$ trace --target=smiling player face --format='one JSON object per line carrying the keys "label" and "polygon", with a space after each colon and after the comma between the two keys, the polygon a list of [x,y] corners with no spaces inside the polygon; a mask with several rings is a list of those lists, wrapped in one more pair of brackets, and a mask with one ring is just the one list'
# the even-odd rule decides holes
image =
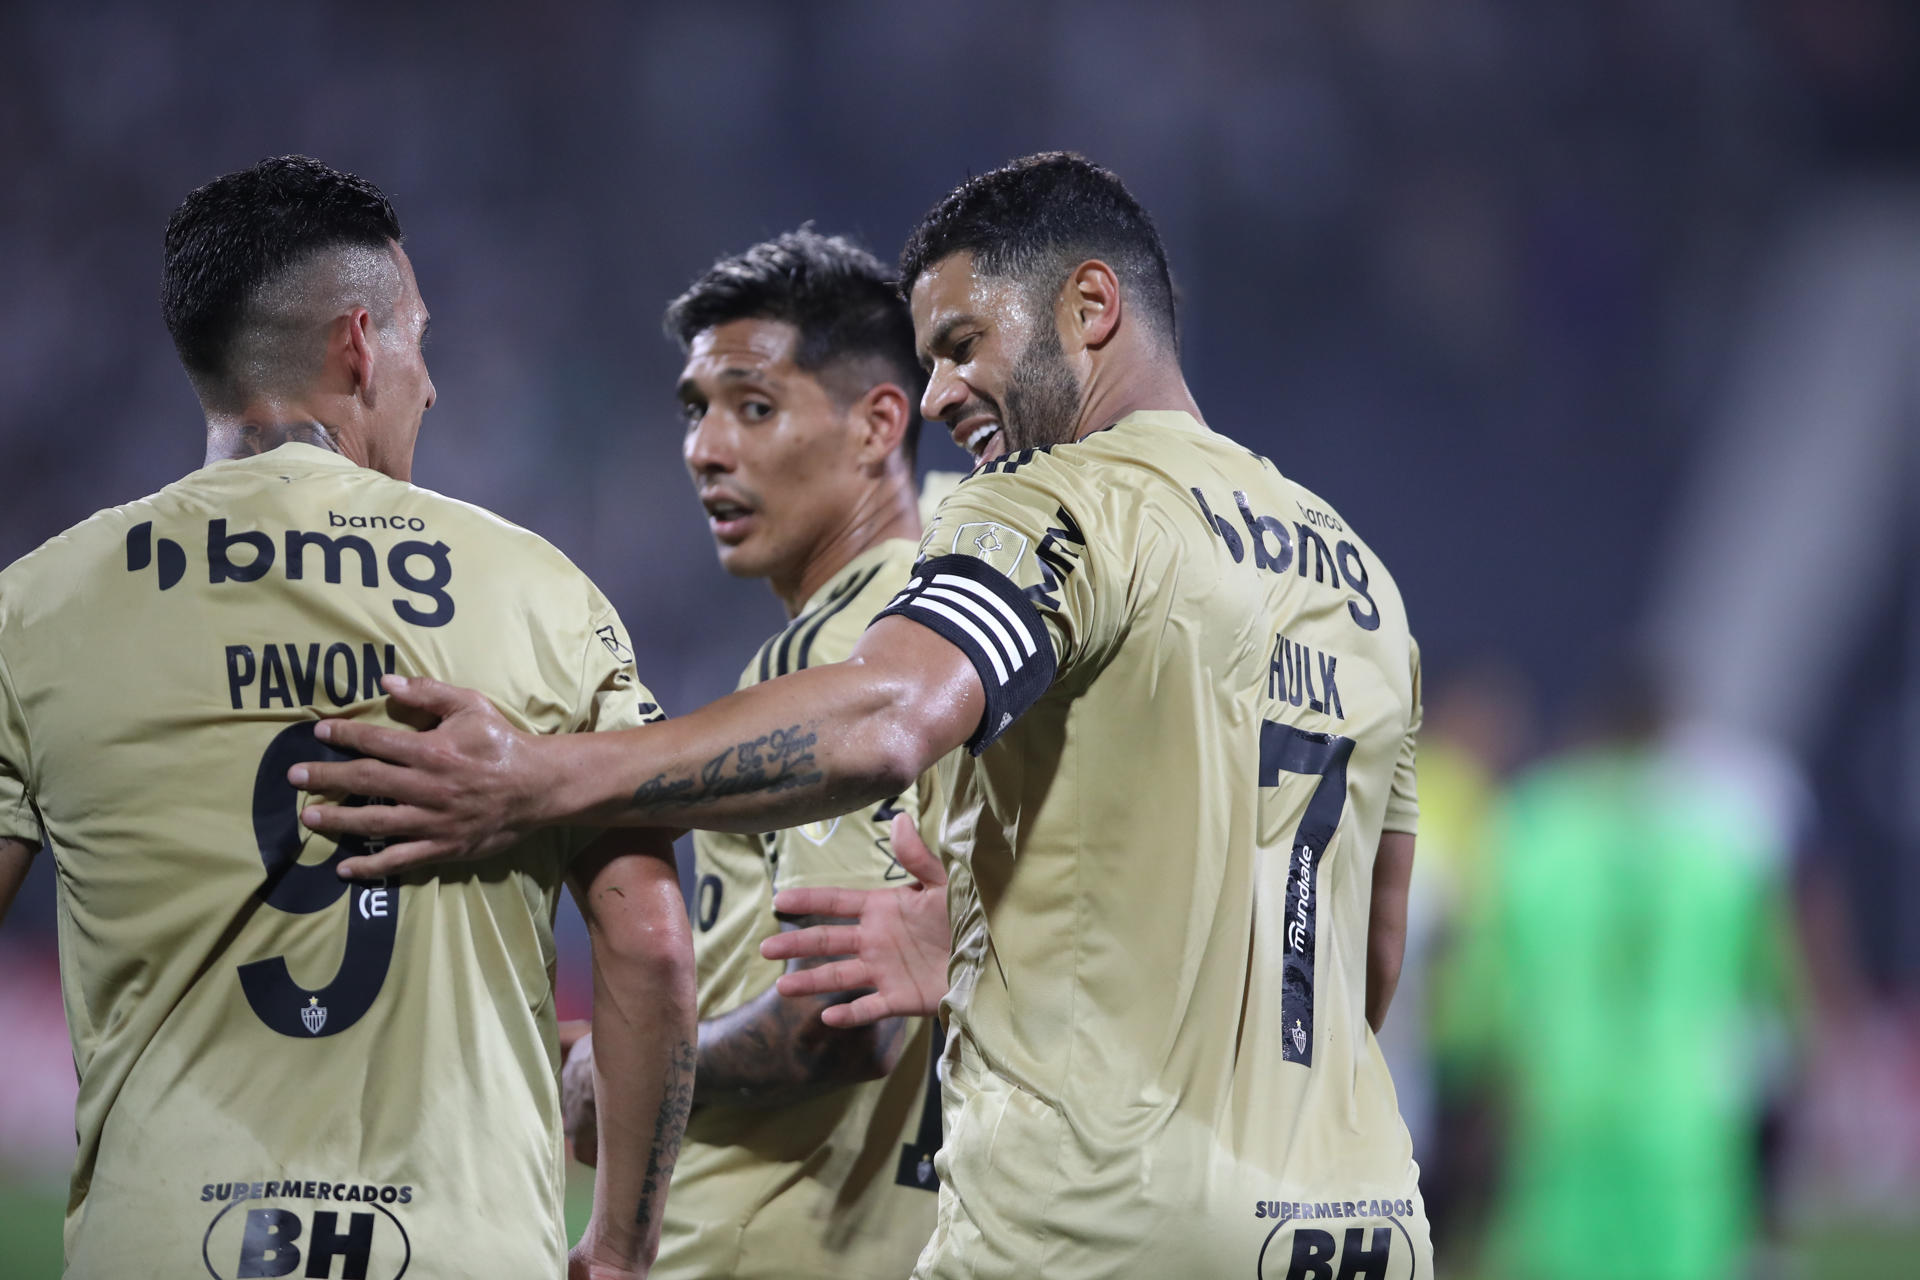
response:
{"label": "smiling player face", "polygon": [[678,391],[686,433],[682,452],[709,523],[722,567],[735,576],[770,579],[776,587],[800,578],[810,554],[847,516],[858,495],[847,491],[858,476],[858,434],[851,422],[851,408],[839,405],[817,377],[794,364],[799,331],[787,322],[741,318],[699,332],[690,344]]}
{"label": "smiling player face", "polygon": [[922,401],[923,416],[944,423],[954,440],[980,464],[1020,449],[1065,442],[1076,437],[1083,390],[1064,356],[1054,315],[1022,281],[976,274],[971,253],[960,252],[941,260],[917,277],[910,298],[916,343],[931,380]]}

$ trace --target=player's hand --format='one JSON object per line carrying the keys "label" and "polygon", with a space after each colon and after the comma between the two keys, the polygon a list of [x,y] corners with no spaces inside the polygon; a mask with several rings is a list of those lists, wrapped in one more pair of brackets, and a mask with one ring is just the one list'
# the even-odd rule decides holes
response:
{"label": "player's hand", "polygon": [[896,861],[913,876],[913,884],[881,890],[786,889],[775,897],[775,910],[784,914],[832,916],[853,919],[853,924],[816,926],[782,932],[762,941],[761,950],[764,957],[779,960],[825,956],[847,957],[781,975],[776,984],[781,994],[792,997],[870,989],[866,995],[822,1010],[822,1022],[835,1027],[864,1026],[892,1016],[926,1016],[935,1013],[947,991],[950,942],[945,873],[939,861],[924,845],[907,814],[893,819],[892,846]]}
{"label": "player's hand", "polygon": [[[571,1042],[571,1049],[562,1049],[566,1053],[561,1075],[561,1095],[564,1131],[572,1144],[575,1158],[591,1168],[597,1164],[597,1112],[595,1096],[591,1033],[589,1031]],[[568,1023],[563,1025],[563,1045],[567,1044],[564,1030]],[[573,1026],[591,1026],[587,1023],[577,1023]]]}
{"label": "player's hand", "polygon": [[428,679],[387,675],[381,685],[399,707],[437,719],[439,725],[424,733],[349,720],[322,720],[315,730],[320,741],[361,754],[362,759],[294,765],[287,776],[294,786],[325,794],[371,796],[393,803],[356,806],[317,804],[304,809],[300,819],[309,828],[335,837],[350,835],[371,838],[370,853],[341,861],[337,870],[343,878],[380,878],[420,863],[481,858],[503,851],[525,832],[545,784],[538,778],[535,739],[514,729],[483,694]]}
{"label": "player's hand", "polygon": [[590,1240],[584,1240],[569,1254],[567,1280],[647,1280],[650,1268],[626,1263],[610,1257],[594,1249]]}

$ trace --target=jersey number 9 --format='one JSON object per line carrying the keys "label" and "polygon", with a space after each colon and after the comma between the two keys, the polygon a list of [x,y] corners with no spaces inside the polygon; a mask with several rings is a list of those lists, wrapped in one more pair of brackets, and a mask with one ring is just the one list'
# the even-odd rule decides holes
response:
{"label": "jersey number 9", "polygon": [[[400,887],[386,882],[359,884],[339,879],[335,869],[342,859],[368,852],[364,839],[344,837],[326,862],[305,865],[299,861],[306,834],[298,822],[299,793],[287,780],[288,769],[301,762],[349,760],[353,755],[317,741],[313,722],[302,721],[278,733],[260,761],[253,793],[253,827],[267,877],[258,893],[261,905],[298,916],[321,911],[347,897],[346,940],[339,968],[327,986],[311,990],[294,982],[283,955],[238,966],[241,987],[253,1011],[270,1029],[293,1038],[332,1036],[354,1025],[365,1014],[382,989],[390,965],[399,908]],[[351,797],[348,805],[366,804],[363,797]]]}

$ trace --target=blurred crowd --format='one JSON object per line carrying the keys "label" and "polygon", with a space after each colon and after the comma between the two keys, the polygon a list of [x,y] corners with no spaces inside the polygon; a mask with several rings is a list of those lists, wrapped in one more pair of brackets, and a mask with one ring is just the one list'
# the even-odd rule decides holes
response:
{"label": "blurred crowd", "polygon": [[[434,322],[439,405],[426,421],[419,480],[540,530],[598,580],[627,616],[647,680],[672,711],[720,694],[779,615],[770,597],[720,575],[682,467],[662,306],[712,257],[808,219],[891,254],[912,217],[960,178],[1023,152],[1066,145],[1117,169],[1161,222],[1181,294],[1188,375],[1210,420],[1333,499],[1395,568],[1431,671],[1409,975],[1385,1037],[1427,1185],[1446,1275],[1724,1277],[1764,1265],[1803,1220],[1920,1220],[1920,525],[1913,520],[1920,356],[1920,10],[1904,0],[1380,0],[1368,4],[983,0],[964,6],[828,3],[152,7],[120,0],[24,1],[0,7],[0,327],[10,358],[0,362],[0,563],[101,507],[153,490],[200,462],[199,416],[157,318],[160,229],[188,188],[263,155],[301,150],[371,177],[394,196]],[[52,875],[46,863],[0,938],[0,1172],[64,1164],[70,1075],[50,963]]]}

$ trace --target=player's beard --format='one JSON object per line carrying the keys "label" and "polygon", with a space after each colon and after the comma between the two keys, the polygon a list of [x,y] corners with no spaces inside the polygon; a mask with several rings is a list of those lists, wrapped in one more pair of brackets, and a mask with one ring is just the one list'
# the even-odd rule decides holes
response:
{"label": "player's beard", "polygon": [[1007,452],[1069,442],[1076,437],[1081,399],[1081,386],[1065,359],[1057,329],[1045,319],[1021,353],[1010,374],[1005,395],[1005,412],[1002,424]]}

